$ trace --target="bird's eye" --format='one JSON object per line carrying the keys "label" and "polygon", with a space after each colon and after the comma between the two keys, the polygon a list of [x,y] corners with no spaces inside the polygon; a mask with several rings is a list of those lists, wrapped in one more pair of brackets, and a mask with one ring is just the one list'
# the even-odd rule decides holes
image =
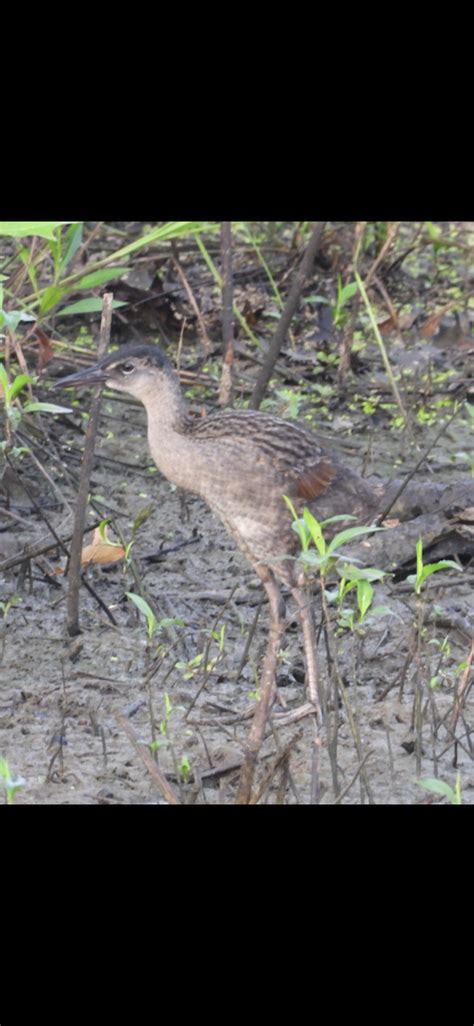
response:
{"label": "bird's eye", "polygon": [[126,362],[121,365],[121,369],[122,373],[126,374],[130,374],[131,373],[135,370],[135,366],[133,362]]}

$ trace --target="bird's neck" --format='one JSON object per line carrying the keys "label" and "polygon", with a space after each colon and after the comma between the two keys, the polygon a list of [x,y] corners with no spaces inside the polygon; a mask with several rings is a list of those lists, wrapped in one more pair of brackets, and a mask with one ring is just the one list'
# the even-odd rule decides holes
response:
{"label": "bird's neck", "polygon": [[182,394],[177,376],[171,374],[158,389],[154,384],[140,393],[140,398],[146,408],[148,420],[149,429],[157,430],[161,433],[166,432],[184,432],[188,423],[188,413],[187,404]]}
{"label": "bird's neck", "polygon": [[192,443],[189,438],[190,419],[186,402],[182,395],[178,379],[173,376],[167,380],[164,387],[158,390],[154,387],[140,397],[146,408],[148,423],[148,441],[152,457],[160,472],[169,480],[179,486],[186,487],[193,464]]}

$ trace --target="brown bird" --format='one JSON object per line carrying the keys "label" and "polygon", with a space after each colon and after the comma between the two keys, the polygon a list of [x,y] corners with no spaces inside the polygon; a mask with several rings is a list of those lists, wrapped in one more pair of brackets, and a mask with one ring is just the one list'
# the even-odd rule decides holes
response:
{"label": "brown bird", "polygon": [[285,608],[278,582],[287,584],[297,605],[302,623],[310,708],[319,714],[316,653],[313,621],[295,559],[300,547],[283,495],[289,496],[299,513],[306,505],[320,521],[337,514],[355,515],[359,520],[373,516],[377,507],[375,496],[365,481],[320,445],[314,434],[298,424],[263,412],[250,410],[224,410],[196,420],[189,416],[176,372],[157,345],[125,345],[90,368],[59,380],[61,386],[105,384],[116,390],[130,393],[142,402],[147,410],[149,447],[156,466],[169,481],[201,497],[222,522],[261,579],[269,600],[271,621],[270,636],[261,679],[261,695],[247,743],[247,753],[240,789],[241,801],[249,800],[249,789],[273,693]]}

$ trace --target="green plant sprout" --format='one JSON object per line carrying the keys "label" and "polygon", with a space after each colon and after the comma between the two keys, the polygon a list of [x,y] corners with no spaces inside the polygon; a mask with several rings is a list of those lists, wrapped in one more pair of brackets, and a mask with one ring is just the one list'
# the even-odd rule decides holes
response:
{"label": "green plant sprout", "polygon": [[391,608],[383,605],[373,606],[374,590],[371,582],[380,581],[390,574],[377,568],[358,568],[351,564],[343,562],[340,566],[335,567],[341,576],[339,587],[336,592],[326,592],[329,602],[335,601],[340,609],[338,626],[355,630],[355,612],[343,606],[343,601],[351,590],[356,589],[357,606],[359,614],[358,627],[362,627],[369,612],[371,617],[376,617],[388,615],[395,615]]}
{"label": "green plant sprout", "polygon": [[[136,541],[136,537],[140,529],[149,518],[153,509],[152,503],[141,509],[136,516],[132,525],[132,534],[131,539],[128,543],[124,543],[123,546],[125,550],[124,563],[127,567],[131,562],[131,550]],[[167,620],[161,622],[161,626],[168,626],[169,624]],[[179,625],[182,625],[182,621],[179,621]]]}
{"label": "green plant sprout", "polygon": [[126,596],[131,600],[146,619],[147,627],[147,633],[148,641],[151,642],[156,631],[172,625],[180,626],[184,626],[184,622],[176,618],[167,618],[157,621],[154,612],[146,601],[142,596],[130,592],[126,592]]}
{"label": "green plant sprout", "polygon": [[193,679],[199,671],[204,657],[203,651],[188,661],[178,661],[175,665],[177,669],[183,671],[183,679],[186,681]]}
{"label": "green plant sprout", "polygon": [[432,221],[425,221],[425,226],[429,237],[433,245],[433,251],[436,257],[437,254],[445,245],[441,238],[441,228],[437,226],[433,225]]}
{"label": "green plant sprout", "polygon": [[219,653],[222,654],[224,649],[225,639],[225,625],[222,626],[219,631],[211,630],[211,636],[218,644]]}
{"label": "green plant sprout", "polygon": [[23,778],[13,779],[8,762],[4,759],[0,757],[0,785],[4,788],[5,792],[6,804],[11,805],[13,804],[15,795],[20,788],[24,787],[26,782]]}
{"label": "green plant sprout", "polygon": [[[363,625],[370,610],[372,616],[393,615],[393,611],[387,606],[373,606],[374,590],[372,582],[383,580],[387,573],[377,568],[358,568],[339,550],[346,544],[358,537],[385,529],[376,527],[351,527],[337,533],[329,543],[324,538],[323,529],[332,523],[356,518],[348,515],[338,515],[320,523],[306,507],[303,511],[303,517],[299,518],[291,501],[287,496],[283,497],[293,517],[292,527],[299,535],[302,552],[299,558],[305,569],[315,569],[319,571],[326,598],[329,603],[335,603],[339,608],[339,628],[355,630],[355,611],[343,605],[345,597],[355,589],[359,616],[358,623],[359,628]],[[340,578],[339,586],[332,590],[326,590],[326,578],[331,570],[336,571]],[[311,549],[313,543],[315,550]]]}
{"label": "green plant sprout", "polygon": [[[159,727],[161,738],[155,740],[150,743],[149,747],[150,753],[157,757],[161,748],[168,748],[171,754],[176,774],[179,779],[186,783],[189,777],[191,768],[189,760],[186,754],[182,755],[180,764],[178,765],[175,748],[171,736],[171,732],[170,728],[172,724],[173,715],[177,712],[185,713],[184,706],[174,706],[171,701],[169,695],[166,691],[164,694],[164,718],[159,722]],[[192,734],[192,731],[186,731],[187,734]]]}
{"label": "green plant sprout", "polygon": [[454,790],[450,785],[443,781],[436,778],[429,778],[416,780],[417,785],[432,793],[446,797],[452,805],[462,805],[461,777],[458,771]]}
{"label": "green plant sprout", "polygon": [[441,640],[437,638],[432,638],[428,640],[427,644],[438,649],[439,655],[435,672],[429,679],[429,688],[434,691],[441,687],[444,683],[449,688],[455,687],[459,677],[464,673],[468,664],[466,659],[456,665],[446,666],[444,662],[450,658],[452,650],[449,636],[446,636]]}
{"label": "green plant sprout", "polygon": [[408,583],[413,584],[417,595],[421,595],[421,590],[425,582],[432,574],[441,570],[451,568],[456,570],[462,573],[462,568],[455,562],[451,560],[441,560],[440,562],[423,565],[423,545],[421,537],[416,544],[416,555],[417,565],[416,574],[407,577]]}
{"label": "green plant sprout", "polygon": [[0,601],[0,610],[3,615],[3,619],[6,620],[10,608],[14,607],[22,602],[22,598],[14,596],[7,600]]}
{"label": "green plant sprout", "polygon": [[[357,537],[384,530],[385,528],[356,526],[348,528],[336,534],[328,544],[323,536],[323,528],[337,522],[357,519],[351,515],[338,515],[319,522],[306,506],[303,511],[303,517],[299,517],[291,500],[285,494],[283,498],[293,517],[292,527],[298,535],[302,550],[301,559],[305,568],[310,567],[318,570],[323,580],[341,557],[340,548]],[[316,551],[310,548],[312,542]]]}
{"label": "green plant sprout", "polygon": [[[204,671],[207,676],[214,671],[217,664],[222,657],[225,641],[225,624],[217,631],[212,629],[209,633],[209,640],[203,651],[188,661],[179,661],[175,663],[176,668],[183,672],[183,679],[186,681],[193,679],[199,672]],[[209,650],[211,641],[217,642],[218,648],[218,655],[209,659]]]}
{"label": "green plant sprout", "polygon": [[357,293],[358,287],[357,282],[351,282],[343,286],[341,277],[338,276],[336,304],[333,310],[333,323],[336,328],[343,326],[347,319],[347,312],[344,308],[352,297]]}
{"label": "green plant sprout", "polygon": [[[323,304],[331,307],[333,324],[335,328],[342,328],[347,319],[348,313],[345,308],[352,297],[357,293],[358,287],[356,282],[350,282],[343,286],[341,277],[339,274],[337,284],[337,293],[334,305],[324,296],[317,294],[310,295],[304,298],[304,303],[309,304]],[[338,362],[338,356],[332,356],[327,359],[327,363],[334,363]],[[318,354],[318,358],[321,359],[321,354]]]}

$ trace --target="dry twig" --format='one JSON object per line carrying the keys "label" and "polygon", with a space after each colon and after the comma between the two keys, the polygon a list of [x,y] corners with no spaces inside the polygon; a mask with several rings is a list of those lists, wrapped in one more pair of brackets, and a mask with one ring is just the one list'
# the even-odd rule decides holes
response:
{"label": "dry twig", "polygon": [[[70,550],[69,575],[69,584],[67,602],[67,630],[70,637],[81,633],[79,623],[79,595],[81,580],[81,559],[83,535],[90,485],[90,480],[94,456],[95,441],[99,420],[101,401],[101,387],[99,386],[94,397],[86,433],[85,444],[77,502],[73,535]],[[104,357],[108,346],[110,336],[112,312],[112,293],[105,293],[103,299],[102,317],[97,357],[99,361]]]}

